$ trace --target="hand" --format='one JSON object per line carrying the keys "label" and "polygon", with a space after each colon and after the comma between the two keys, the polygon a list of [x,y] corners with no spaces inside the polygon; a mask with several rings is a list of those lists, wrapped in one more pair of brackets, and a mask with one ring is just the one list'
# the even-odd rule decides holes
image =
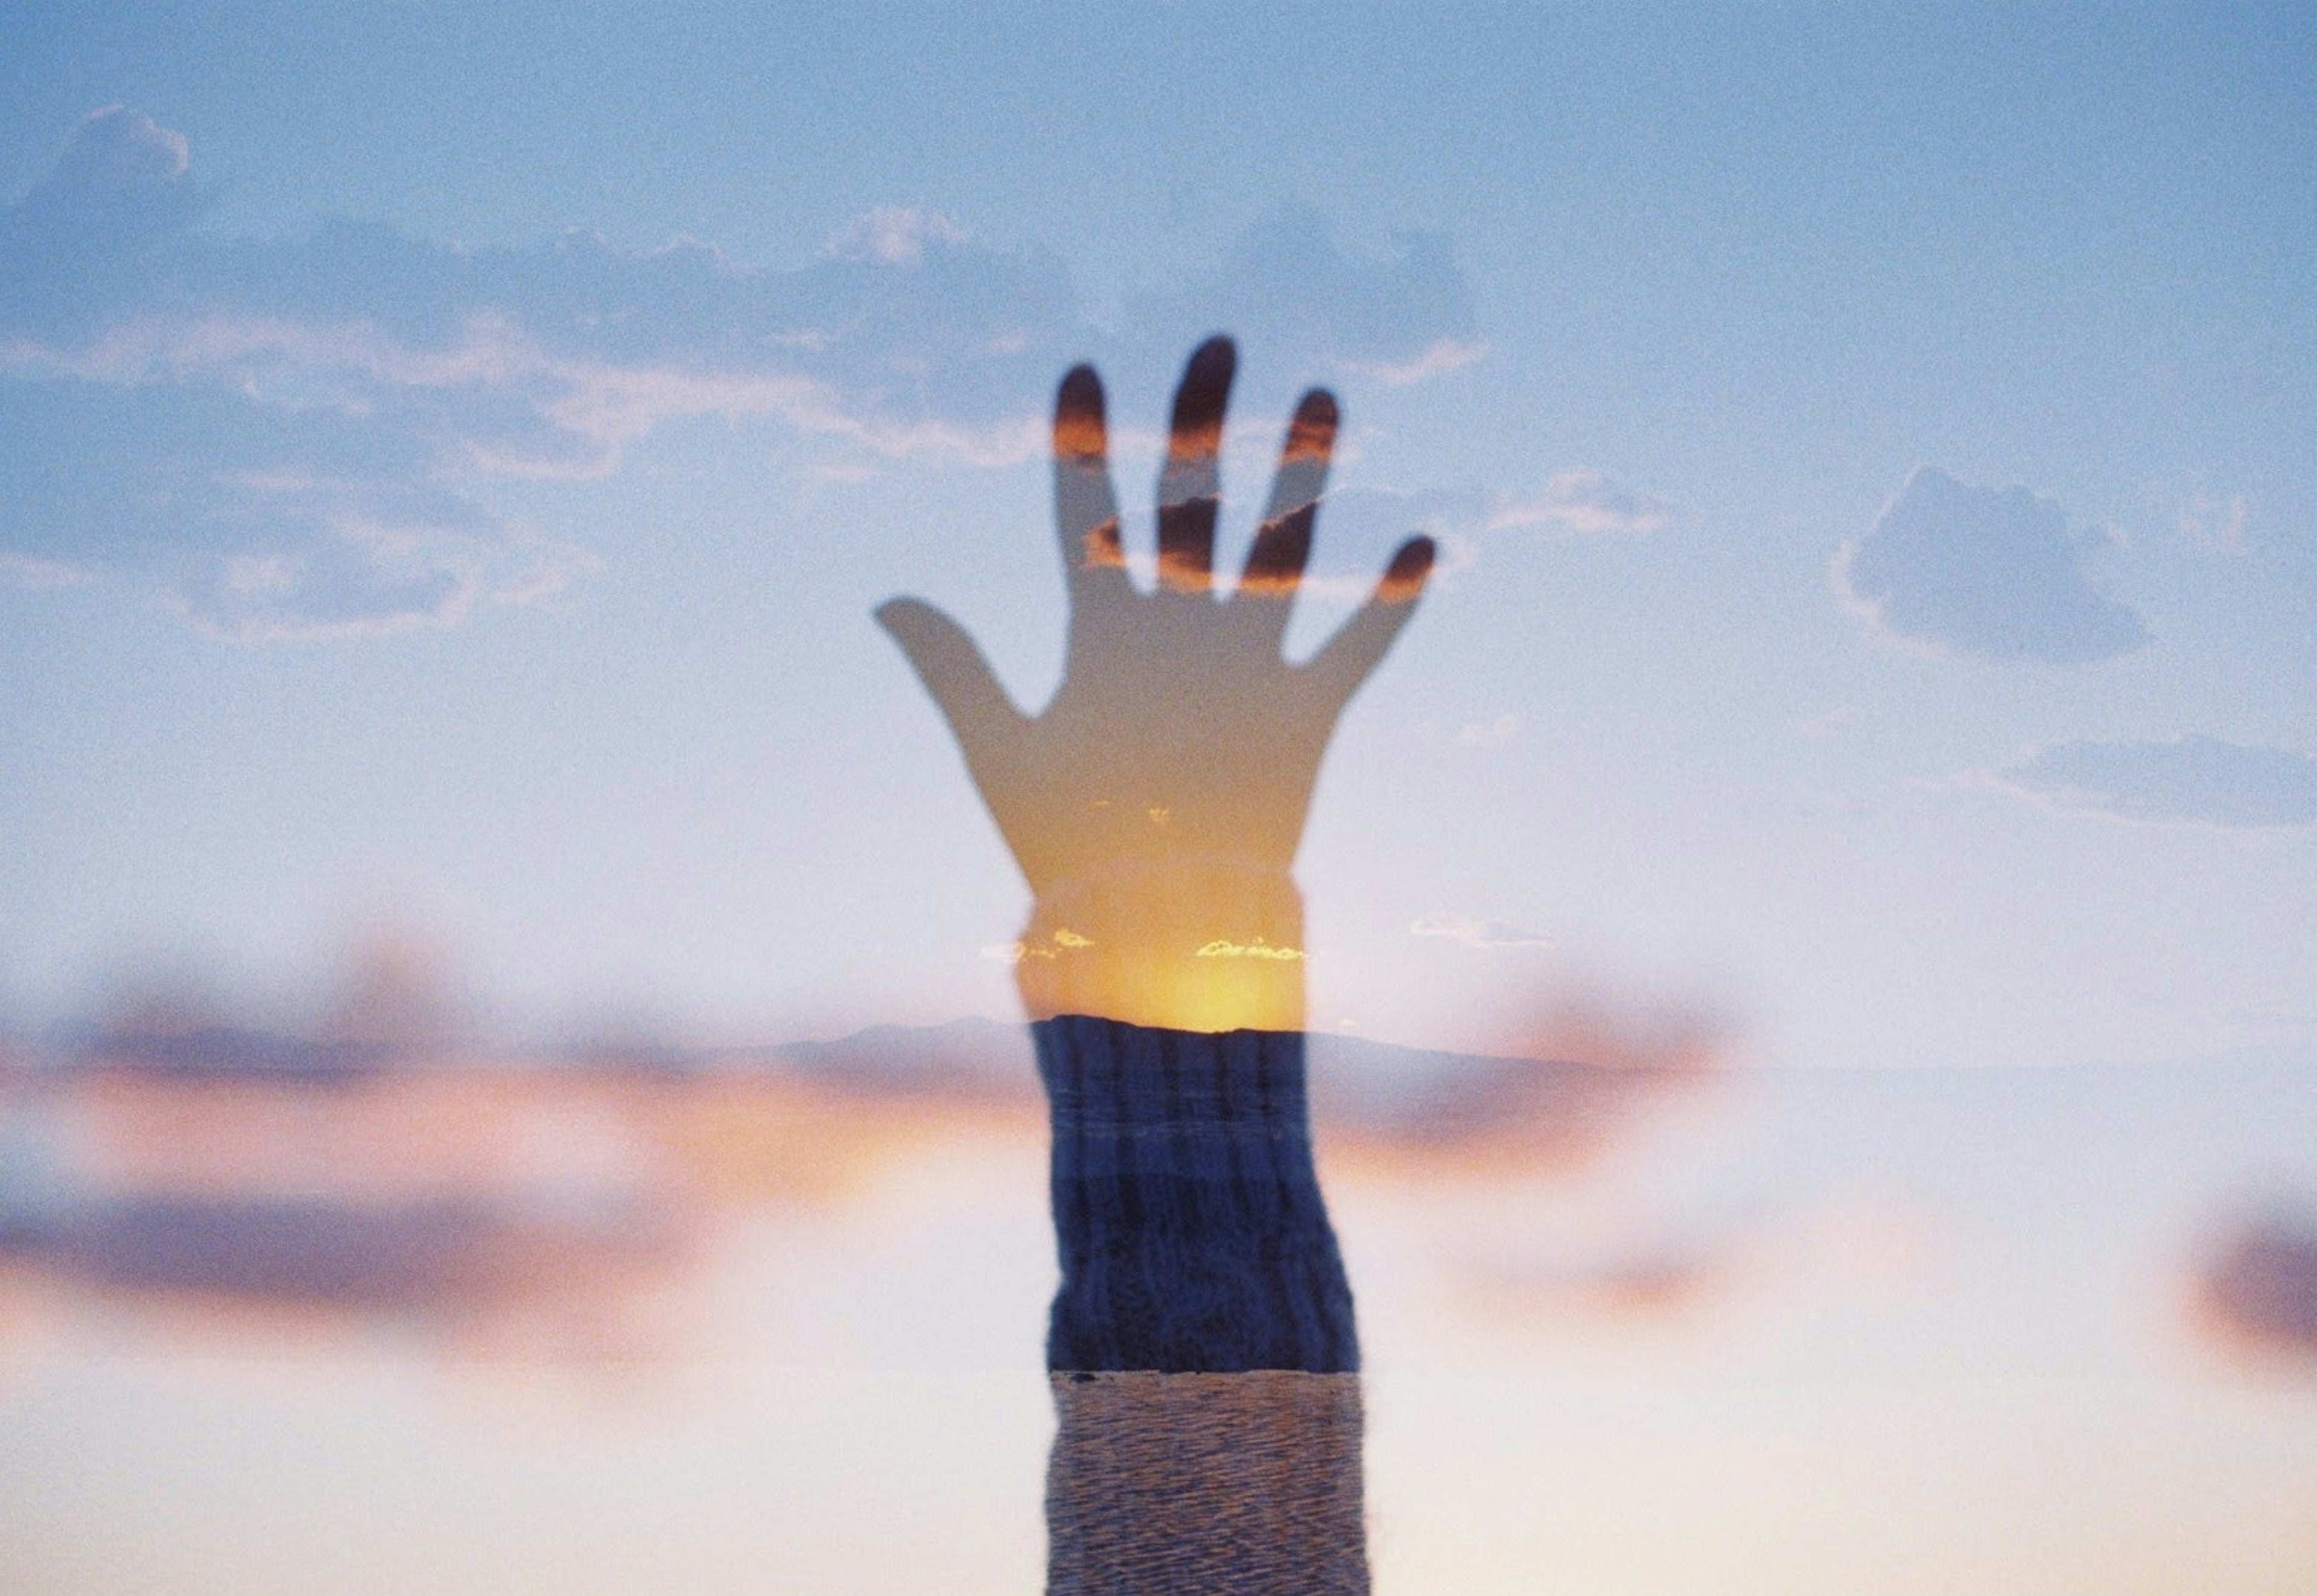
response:
{"label": "hand", "polygon": [[1219,600],[1211,574],[1219,496],[1217,458],[1236,352],[1220,336],[1193,353],[1176,398],[1167,458],[1158,482],[1157,581],[1147,594],[1130,578],[1109,471],[1103,388],[1090,366],[1078,365],[1061,381],[1054,418],[1054,498],[1070,605],[1064,677],[1051,704],[1034,718],[1014,706],[971,638],[950,617],[917,599],[891,599],[876,612],[946,717],[977,785],[1038,901],[1016,970],[1034,1018],[1072,1011],[1189,1029],[1301,1028],[1301,906],[1290,876],[1325,747],[1344,708],[1409,619],[1436,556],[1427,537],[1402,544],[1368,602],[1304,665],[1288,663],[1281,643],[1309,556],[1338,418],[1334,399],[1320,390],[1303,395],[1290,427],[1270,502],[1236,589]]}

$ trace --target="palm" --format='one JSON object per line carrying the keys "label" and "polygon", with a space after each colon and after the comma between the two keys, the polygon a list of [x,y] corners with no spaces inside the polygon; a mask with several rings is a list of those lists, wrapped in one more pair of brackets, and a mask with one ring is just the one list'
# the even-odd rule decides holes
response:
{"label": "palm", "polygon": [[1238,587],[1219,599],[1211,574],[1218,503],[1217,453],[1235,356],[1229,340],[1211,339],[1192,355],[1176,399],[1168,456],[1159,481],[1158,580],[1146,594],[1128,576],[1108,468],[1103,390],[1091,368],[1076,367],[1060,386],[1053,428],[1057,523],[1069,586],[1069,642],[1061,686],[1042,713],[1026,717],[1005,695],[974,642],[945,614],[915,599],[893,599],[877,612],[948,719],[977,785],[1033,892],[1042,899],[1061,884],[1121,867],[1141,870],[1203,859],[1284,874],[1293,864],[1325,746],[1344,707],[1405,623],[1433,562],[1431,541],[1414,537],[1398,551],[1371,600],[1306,664],[1289,664],[1281,650],[1291,606],[1308,560],[1337,419],[1334,399],[1316,390],[1298,404],[1268,507]]}

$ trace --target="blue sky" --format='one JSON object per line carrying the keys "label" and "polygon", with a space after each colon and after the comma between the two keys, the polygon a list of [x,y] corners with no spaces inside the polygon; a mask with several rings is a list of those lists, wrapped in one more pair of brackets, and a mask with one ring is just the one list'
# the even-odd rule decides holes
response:
{"label": "blue sky", "polygon": [[[1105,376],[1129,548],[1148,550],[1160,430],[1182,359],[1212,331],[1239,339],[1220,564],[1236,566],[1300,392],[1328,384],[1345,418],[1290,655],[1314,650],[1412,531],[1442,549],[1421,609],[1337,729],[1300,855],[1313,1027],[1436,1049],[1692,1061],[1661,1096],[1634,1073],[1491,1100],[1519,1071],[1460,1080],[1498,1139],[1391,1141],[1323,1112],[1320,1148],[1371,1354],[1367,1470],[1380,1588],[2049,1589],[2306,1587],[2313,1053],[2317,1051],[2317,27],[2305,8],[1086,8],[775,13],[750,6],[0,4],[0,1061],[174,987],[244,1023],[302,1030],[440,978],[502,1065],[538,1041],[768,1040],[1020,1012],[1007,963],[1028,897],[940,717],[871,613],[909,594],[956,615],[1026,707],[1054,688],[1066,618],[1043,447],[1055,381],[1079,359]],[[301,1193],[363,1212],[479,1179],[482,1202],[630,1193],[693,1218],[666,1331],[691,1374],[580,1412],[520,1349],[489,1383],[405,1324],[359,1320],[341,1340],[0,1260],[0,1424],[30,1439],[4,1545],[37,1585],[497,1587],[552,1569],[562,1588],[918,1588],[1023,1589],[1042,1556],[1045,1143],[1031,1099],[897,1099],[703,1072],[687,1096],[613,1071],[414,1070],[348,1092],[19,1073],[0,1116],[2,1191]],[[1463,1102],[1421,1072],[1376,1100]]]}
{"label": "blue sky", "polygon": [[1953,1064],[2306,1056],[2317,947],[2317,481],[2311,470],[2317,40],[2291,10],[1513,14],[1371,12],[810,15],[497,7],[329,19],[255,7],[0,11],[0,1018],[34,1029],[74,1018],[136,970],[191,970],[242,1002],[297,1007],[367,923],[418,926],[507,1024],[553,1030],[631,1012],[713,1033],[788,1034],[1008,1009],[1022,890],[938,721],[868,612],[904,591],[949,607],[1029,704],[1054,681],[1062,622],[1039,449],[1052,381],[1084,357],[1107,378],[1132,537],[1176,365],[1211,330],[1240,340],[1223,539],[1243,543],[1296,392],[1324,381],[1342,397],[1346,441],[1293,650],[1309,650],[1409,530],[1432,529],[1446,553],[1422,613],[1337,735],[1300,865],[1311,911],[1313,1021],[1424,1044],[1483,1045],[1549,992],[1594,986],[1718,1006],[1773,1063]]}

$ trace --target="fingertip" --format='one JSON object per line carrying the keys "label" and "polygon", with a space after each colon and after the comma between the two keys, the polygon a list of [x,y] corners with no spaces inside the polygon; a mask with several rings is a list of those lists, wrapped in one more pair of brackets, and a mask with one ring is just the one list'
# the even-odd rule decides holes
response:
{"label": "fingertip", "polygon": [[1101,456],[1106,449],[1105,396],[1098,375],[1091,364],[1083,363],[1072,367],[1064,376],[1057,390],[1054,423],[1055,452],[1082,459]]}
{"label": "fingertip", "polygon": [[1103,408],[1105,395],[1099,375],[1090,363],[1080,363],[1071,367],[1061,379],[1057,390],[1057,408],[1099,413]]}
{"label": "fingertip", "polygon": [[1176,391],[1172,424],[1172,453],[1176,454],[1212,454],[1217,447],[1236,364],[1235,345],[1228,336],[1217,334],[1200,345],[1188,360]]}
{"label": "fingertip", "polygon": [[1408,539],[1393,555],[1380,587],[1380,596],[1390,602],[1406,602],[1413,599],[1422,589],[1437,557],[1437,543],[1428,535],[1419,534]]}
{"label": "fingertip", "polygon": [[954,625],[934,605],[913,596],[895,596],[876,606],[872,616],[904,651],[915,658],[922,646],[932,642]]}
{"label": "fingertip", "polygon": [[1334,395],[1323,389],[1312,389],[1301,397],[1290,426],[1284,454],[1284,462],[1302,464],[1325,464],[1330,455],[1340,417]]}
{"label": "fingertip", "polygon": [[1298,404],[1295,418],[1297,424],[1325,427],[1331,431],[1339,424],[1339,408],[1337,399],[1331,390],[1324,388],[1314,388],[1303,393]]}

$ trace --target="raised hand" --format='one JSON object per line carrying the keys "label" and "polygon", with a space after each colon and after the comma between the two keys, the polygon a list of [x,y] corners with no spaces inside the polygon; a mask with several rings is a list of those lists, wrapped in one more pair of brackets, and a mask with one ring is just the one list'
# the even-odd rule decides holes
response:
{"label": "raised hand", "polygon": [[1399,549],[1369,600],[1307,663],[1288,663],[1281,643],[1310,552],[1338,418],[1334,399],[1316,389],[1302,399],[1289,429],[1269,504],[1236,588],[1219,597],[1211,571],[1220,493],[1217,457],[1236,356],[1230,341],[1217,336],[1193,353],[1176,397],[1169,445],[1158,485],[1156,580],[1146,593],[1130,577],[1109,470],[1103,388],[1090,366],[1074,367],[1059,388],[1054,421],[1055,514],[1069,589],[1069,634],[1063,679],[1051,703],[1033,718],[1014,706],[970,636],[946,614],[916,599],[892,599],[876,612],[948,720],[977,785],[1038,901],[1016,969],[1033,1018],[1076,1012],[1185,1029],[1301,1027],[1301,905],[1290,875],[1325,747],[1344,708],[1409,619],[1436,556],[1430,539],[1412,537]]}

